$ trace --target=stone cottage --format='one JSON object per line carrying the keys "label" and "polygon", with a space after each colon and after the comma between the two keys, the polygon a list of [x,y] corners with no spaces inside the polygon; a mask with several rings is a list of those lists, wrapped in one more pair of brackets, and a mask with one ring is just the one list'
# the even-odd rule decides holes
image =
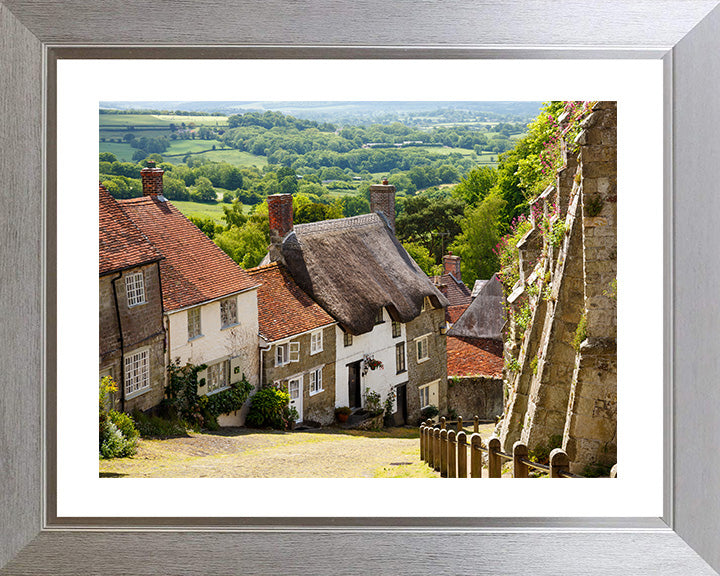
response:
{"label": "stone cottage", "polygon": [[163,256],[125,213],[114,198],[100,185],[99,190],[99,359],[100,377],[111,376],[119,386],[110,399],[113,408],[120,411],[150,410],[163,399],[165,386],[165,337],[159,267]]}
{"label": "stone cottage", "polygon": [[482,420],[495,421],[503,412],[503,333],[506,321],[504,308],[505,304],[502,285],[494,275],[490,280],[484,281],[474,299],[464,312],[447,332],[448,378],[448,406],[464,417],[479,416]]}
{"label": "stone cottage", "polygon": [[260,285],[258,292],[258,316],[260,340],[260,385],[274,384],[287,386],[291,404],[298,412],[298,421],[326,425],[334,421],[335,395],[336,322],[296,284],[286,269],[277,262],[247,270],[253,281]]}
{"label": "stone cottage", "polygon": [[[142,171],[143,197],[119,201],[120,205],[130,218],[164,257],[159,263],[162,300],[168,337],[166,364],[177,361],[181,364],[207,365],[206,369],[198,374],[198,394],[208,395],[224,390],[245,375],[250,383],[257,386],[259,368],[258,349],[258,330],[257,283],[169,202],[162,195],[162,170],[150,163]],[[221,425],[241,425],[244,420],[244,412],[221,416],[218,420]]]}
{"label": "stone cottage", "polygon": [[380,395],[383,401],[394,394],[394,418],[397,423],[416,422],[423,407],[434,404],[443,412],[446,408],[446,375],[445,310],[448,302],[412,259],[394,236],[395,188],[386,184],[370,186],[372,214],[292,226],[292,196],[276,195],[268,197],[271,243],[267,260],[279,262],[287,269],[297,284],[336,321],[336,343],[335,406],[365,407],[366,391],[371,390]]}

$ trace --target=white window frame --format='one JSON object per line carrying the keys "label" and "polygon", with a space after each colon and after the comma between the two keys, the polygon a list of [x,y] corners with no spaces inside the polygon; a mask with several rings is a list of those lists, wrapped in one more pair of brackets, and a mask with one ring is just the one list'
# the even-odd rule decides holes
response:
{"label": "white window frame", "polygon": [[323,367],[319,367],[310,371],[308,376],[309,382],[309,395],[312,396],[319,393],[324,391],[323,385],[323,381],[322,377]]}
{"label": "white window frame", "polygon": [[150,347],[145,347],[134,351],[125,355],[123,359],[124,373],[124,380],[123,384],[125,393],[125,398],[130,399],[140,395],[150,390]]}
{"label": "white window frame", "polygon": [[292,362],[299,362],[300,358],[300,342],[289,342],[289,343],[276,344],[275,359],[275,366],[277,367],[286,365]]}
{"label": "white window frame", "polygon": [[125,275],[125,289],[128,308],[147,303],[146,302],[144,283],[144,275],[142,271]]}
{"label": "white window frame", "polygon": [[439,394],[439,379],[425,384],[418,387],[420,407],[421,410],[426,407],[432,405],[431,398],[431,391],[433,386],[438,386],[438,389],[436,391],[436,396],[440,395]]}
{"label": "white window frame", "polygon": [[[206,395],[211,395],[227,389],[230,387],[230,362],[226,359],[208,366],[206,370]],[[216,371],[222,375],[222,381],[213,384],[213,379]]]}
{"label": "white window frame", "polygon": [[[238,324],[238,310],[237,297],[233,296],[234,297],[226,298],[220,301],[220,316],[221,330]],[[234,304],[234,317],[233,321],[227,323],[223,321],[223,305],[231,302],[235,303]]]}
{"label": "white window frame", "polygon": [[323,331],[321,330],[310,333],[310,355],[314,355],[323,351]]}
{"label": "white window frame", "polygon": [[[417,363],[419,364],[424,362],[430,359],[429,346],[429,334],[427,334],[422,336],[415,339],[416,355]],[[421,349],[424,349],[425,355],[421,357]]]}
{"label": "white window frame", "polygon": [[[203,336],[202,331],[202,316],[200,307],[197,307],[188,309],[187,314],[187,318],[188,340],[193,340],[199,338]],[[197,315],[197,333],[192,335],[191,331],[191,314]]]}

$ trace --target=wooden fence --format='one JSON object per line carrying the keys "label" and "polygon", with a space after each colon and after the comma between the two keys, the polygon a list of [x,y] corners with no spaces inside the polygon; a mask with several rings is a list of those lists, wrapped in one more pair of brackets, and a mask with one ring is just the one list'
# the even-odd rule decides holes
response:
{"label": "wooden fence", "polygon": [[[444,477],[481,478],[484,460],[486,460],[489,478],[501,478],[503,461],[513,461],[513,478],[528,478],[530,469],[548,473],[551,478],[580,478],[570,472],[568,455],[561,449],[554,449],[550,454],[548,466],[530,460],[527,446],[519,441],[514,444],[512,454],[502,451],[500,440],[495,437],[489,439],[486,446],[479,433],[479,421],[477,416],[474,420],[474,432],[468,436],[463,427],[463,420],[460,416],[456,422],[448,422],[444,417],[436,424],[429,420],[420,426],[420,458]],[[456,425],[457,430],[448,429],[448,425]],[[468,452],[470,456],[468,467]]]}

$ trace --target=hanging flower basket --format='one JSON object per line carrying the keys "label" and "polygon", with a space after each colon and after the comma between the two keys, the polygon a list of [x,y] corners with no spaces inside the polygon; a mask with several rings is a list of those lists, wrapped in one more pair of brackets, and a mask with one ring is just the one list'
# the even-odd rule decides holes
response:
{"label": "hanging flower basket", "polygon": [[377,360],[371,355],[364,355],[362,362],[362,366],[361,370],[363,376],[366,376],[369,370],[384,369],[384,365],[381,361]]}

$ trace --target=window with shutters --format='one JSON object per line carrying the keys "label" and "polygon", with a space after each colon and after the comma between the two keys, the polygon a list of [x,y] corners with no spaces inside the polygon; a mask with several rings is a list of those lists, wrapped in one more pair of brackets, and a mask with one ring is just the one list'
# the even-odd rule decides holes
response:
{"label": "window with shutters", "polygon": [[299,342],[289,342],[291,343],[280,344],[276,345],[275,360],[275,366],[282,366],[294,362],[298,362],[300,359],[300,346]]}
{"label": "window with shutters", "polygon": [[229,386],[229,366],[230,362],[227,360],[208,366],[207,371],[207,393],[210,394],[224,389]]}

